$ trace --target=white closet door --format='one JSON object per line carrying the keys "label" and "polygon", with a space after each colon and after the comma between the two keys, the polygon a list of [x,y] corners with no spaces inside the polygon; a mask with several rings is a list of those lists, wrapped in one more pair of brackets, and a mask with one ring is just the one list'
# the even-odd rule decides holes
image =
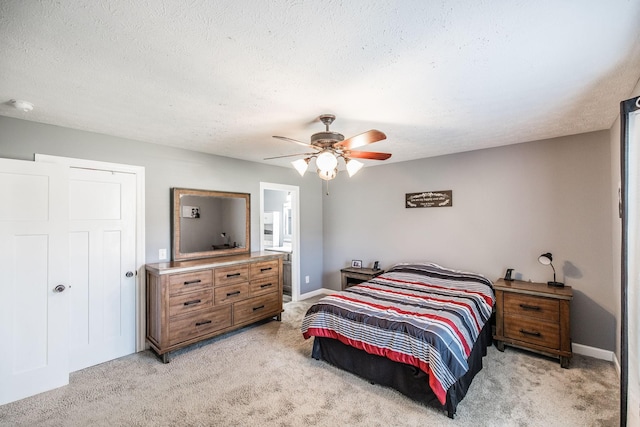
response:
{"label": "white closet door", "polygon": [[73,285],[70,316],[70,371],[72,372],[135,352],[136,312],[136,267],[135,262],[136,178],[133,174],[98,170],[82,169],[71,167],[69,181],[69,255],[70,280]]}
{"label": "white closet door", "polygon": [[68,287],[68,191],[67,168],[57,165],[4,159],[0,160],[0,405],[68,384],[68,316],[70,291]]}

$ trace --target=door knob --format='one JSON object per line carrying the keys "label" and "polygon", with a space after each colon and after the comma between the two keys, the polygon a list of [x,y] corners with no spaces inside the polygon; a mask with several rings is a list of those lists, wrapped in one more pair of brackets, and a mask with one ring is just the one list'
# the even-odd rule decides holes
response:
{"label": "door knob", "polygon": [[134,273],[133,275],[133,272],[129,271],[127,272],[126,272],[125,276],[128,278],[133,277]]}
{"label": "door knob", "polygon": [[55,287],[53,290],[55,293],[59,293],[63,292],[66,288],[64,285],[60,284],[56,286]]}

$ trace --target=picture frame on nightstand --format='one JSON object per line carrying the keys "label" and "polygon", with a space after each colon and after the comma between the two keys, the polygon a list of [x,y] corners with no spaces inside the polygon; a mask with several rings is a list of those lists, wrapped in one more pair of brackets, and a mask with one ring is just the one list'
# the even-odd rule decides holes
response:
{"label": "picture frame on nightstand", "polygon": [[362,260],[352,260],[351,265],[352,268],[362,268]]}

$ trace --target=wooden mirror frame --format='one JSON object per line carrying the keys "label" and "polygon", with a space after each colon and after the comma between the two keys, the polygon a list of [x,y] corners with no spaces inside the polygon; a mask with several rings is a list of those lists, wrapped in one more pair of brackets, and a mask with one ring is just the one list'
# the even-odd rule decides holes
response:
{"label": "wooden mirror frame", "polygon": [[[177,261],[242,254],[250,253],[251,236],[250,231],[250,194],[246,193],[240,193],[192,189],[178,188],[171,188],[171,203],[172,207],[171,212],[172,236],[172,260]],[[229,249],[217,249],[208,251],[190,252],[183,252],[180,241],[181,233],[180,217],[181,211],[181,198],[185,196],[213,197],[245,199],[245,247],[229,247]]]}

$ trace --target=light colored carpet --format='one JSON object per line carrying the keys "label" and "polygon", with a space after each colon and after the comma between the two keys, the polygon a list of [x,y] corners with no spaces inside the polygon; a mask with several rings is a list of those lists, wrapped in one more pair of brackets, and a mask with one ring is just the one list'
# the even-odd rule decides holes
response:
{"label": "light colored carpet", "polygon": [[163,364],[148,351],[129,356],[73,373],[68,386],[0,407],[0,426],[365,426],[618,426],[618,378],[612,363],[575,355],[569,370],[561,369],[557,361],[510,348],[501,353],[491,346],[482,371],[477,375],[465,399],[459,404],[455,420],[448,419],[445,413],[414,402],[392,390],[375,385],[310,357],[312,341],[303,339],[299,331],[300,321],[309,303],[286,303],[282,322],[272,321],[247,328],[178,352],[169,364]]}

